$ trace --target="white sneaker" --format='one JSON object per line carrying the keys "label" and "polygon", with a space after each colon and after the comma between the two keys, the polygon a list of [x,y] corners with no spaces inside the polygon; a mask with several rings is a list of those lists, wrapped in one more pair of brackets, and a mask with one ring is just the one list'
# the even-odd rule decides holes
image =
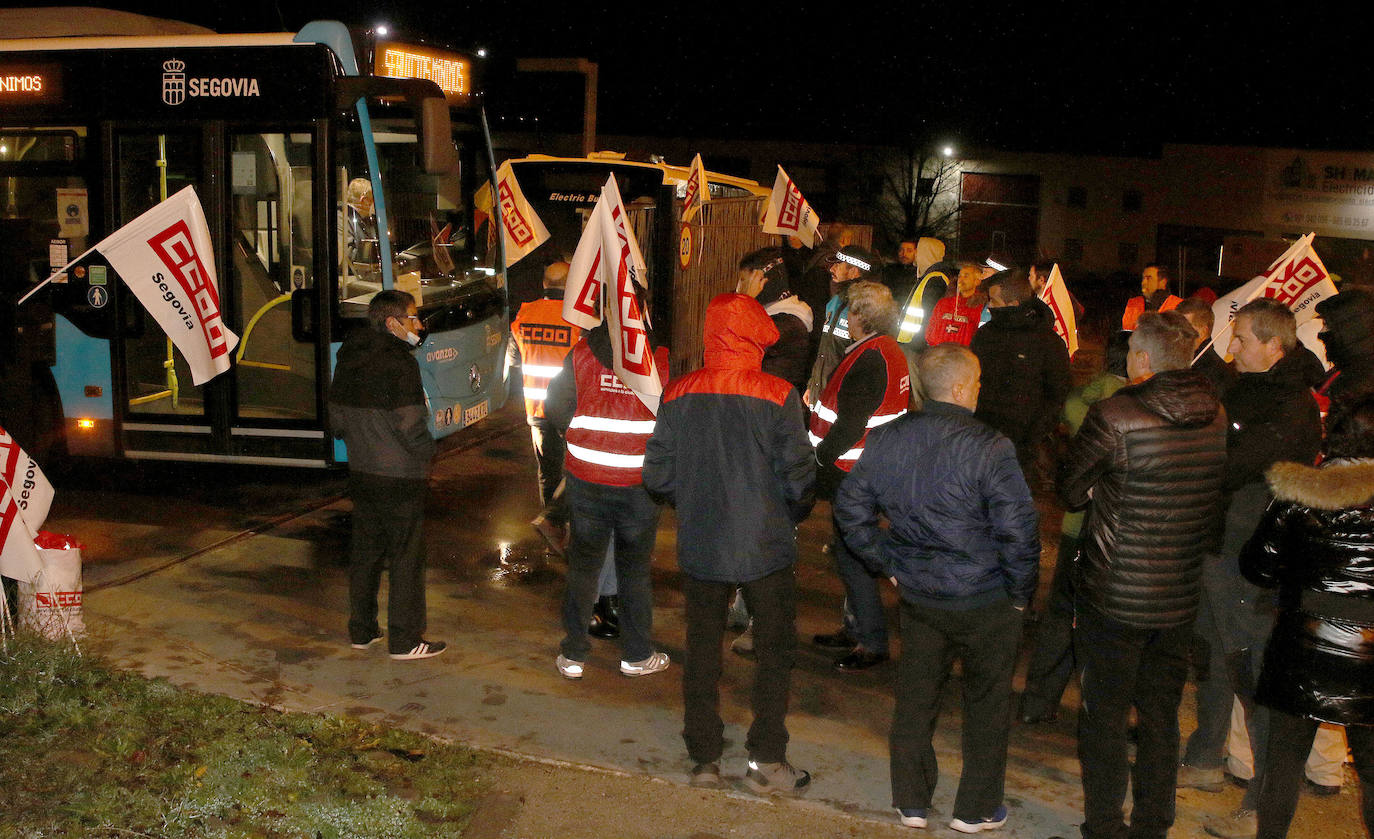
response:
{"label": "white sneaker", "polygon": [[399,653],[391,653],[390,658],[394,660],[418,660],[431,658],[442,654],[446,648],[446,643],[441,641],[429,641],[421,640],[409,652]]}
{"label": "white sneaker", "polygon": [[569,659],[561,654],[556,657],[556,665],[559,672],[563,677],[572,680],[577,680],[582,678],[584,670],[584,663]]}
{"label": "white sneaker", "polygon": [[655,652],[645,659],[637,662],[621,661],[620,668],[623,675],[634,677],[656,673],[667,669],[669,665],[669,658],[667,654],[662,652]]}

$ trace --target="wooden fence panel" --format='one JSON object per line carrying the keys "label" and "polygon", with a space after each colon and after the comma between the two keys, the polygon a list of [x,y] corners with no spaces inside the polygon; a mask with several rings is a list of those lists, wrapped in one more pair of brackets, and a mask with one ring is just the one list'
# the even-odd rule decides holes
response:
{"label": "wooden fence panel", "polygon": [[[675,261],[671,366],[672,376],[678,376],[702,366],[704,317],[707,306],[716,295],[734,290],[738,279],[738,262],[746,253],[778,243],[778,236],[763,233],[759,223],[766,197],[751,197],[714,199],[706,204],[691,221],[694,236],[692,260],[685,270]],[[675,205],[675,221],[680,229],[681,206]]]}

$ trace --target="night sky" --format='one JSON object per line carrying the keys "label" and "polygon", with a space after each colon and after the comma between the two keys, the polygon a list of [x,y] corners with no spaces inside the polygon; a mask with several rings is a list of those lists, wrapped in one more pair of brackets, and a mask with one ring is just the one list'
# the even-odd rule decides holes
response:
{"label": "night sky", "polygon": [[400,37],[422,34],[433,42],[490,50],[491,110],[497,116],[540,115],[542,124],[579,131],[580,85],[573,77],[517,77],[511,72],[515,57],[584,56],[600,63],[600,133],[898,143],[915,138],[974,147],[1074,152],[1153,154],[1163,141],[1333,148],[1366,148],[1370,131],[1362,93],[1370,72],[1366,21],[1315,13],[1318,4],[1296,4],[1274,15],[1258,5],[1225,4],[1230,14],[1197,7],[1173,10],[1163,3],[1134,3],[1138,11],[1108,11],[1113,4],[969,3],[693,4],[459,3],[275,2],[271,1],[109,3],[113,7],[187,20],[225,32],[293,29],[318,16],[364,26],[385,20]]}

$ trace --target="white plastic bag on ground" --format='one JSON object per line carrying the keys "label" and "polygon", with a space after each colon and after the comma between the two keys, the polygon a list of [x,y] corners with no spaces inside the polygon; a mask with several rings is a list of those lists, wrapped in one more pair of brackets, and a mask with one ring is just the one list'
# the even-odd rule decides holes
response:
{"label": "white plastic bag on ground", "polygon": [[83,589],[81,567],[81,544],[71,537],[42,531],[35,540],[43,565],[43,572],[32,581],[20,581],[18,585],[19,605],[19,625],[51,639],[64,639],[68,634],[81,635],[85,629],[82,613]]}

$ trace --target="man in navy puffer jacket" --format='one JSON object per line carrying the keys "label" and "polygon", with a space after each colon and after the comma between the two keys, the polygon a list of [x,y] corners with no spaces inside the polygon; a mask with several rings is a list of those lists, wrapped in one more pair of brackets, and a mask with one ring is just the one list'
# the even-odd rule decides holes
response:
{"label": "man in navy puffer jacket", "polygon": [[[972,416],[978,400],[980,369],[976,355],[958,344],[942,344],[927,351],[918,363],[925,408],[872,431],[863,454],[837,493],[833,511],[847,545],[868,567],[895,582],[901,595],[902,651],[890,741],[893,802],[907,826],[923,827],[938,773],[931,739],[941,691],[956,654],[963,656],[964,694],[963,769],[950,827],[968,833],[998,827],[1007,820],[1003,798],[1012,677],[1024,610],[1035,591],[1040,550],[1037,513],[1010,440]],[[892,523],[886,532],[878,526],[880,512]]]}

